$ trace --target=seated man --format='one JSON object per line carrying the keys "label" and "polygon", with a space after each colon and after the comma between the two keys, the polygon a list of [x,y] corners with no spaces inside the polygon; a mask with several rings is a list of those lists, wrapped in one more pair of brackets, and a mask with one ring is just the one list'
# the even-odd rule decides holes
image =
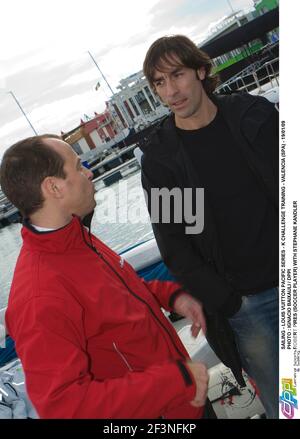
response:
{"label": "seated man", "polygon": [[207,391],[208,375],[204,364],[191,362],[185,349],[172,326],[162,313],[160,307],[177,312],[193,320],[192,332],[195,337],[202,326],[205,331],[205,321],[200,304],[173,282],[142,282],[130,265],[87,230],[82,221],[95,207],[92,172],[82,166],[79,158],[68,144],[52,134],[26,139],[15,144],[6,151],[1,164],[1,186],[3,191],[24,217],[22,232],[23,244],[16,266],[6,314],[6,324],[24,368],[28,393],[31,400],[41,418],[196,418],[202,417]]}

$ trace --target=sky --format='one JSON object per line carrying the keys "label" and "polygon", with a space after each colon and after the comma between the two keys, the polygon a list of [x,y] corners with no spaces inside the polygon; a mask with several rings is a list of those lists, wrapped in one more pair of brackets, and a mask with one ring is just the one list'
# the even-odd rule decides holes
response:
{"label": "sky", "polygon": [[[114,91],[121,79],[141,70],[146,51],[153,41],[162,36],[179,33],[187,35],[197,44],[203,40],[212,25],[231,13],[231,6],[235,11],[253,6],[253,0],[170,0],[110,0],[106,1],[94,0],[9,0],[1,3],[0,46],[0,158],[11,143],[35,134],[12,96],[17,99],[38,134],[51,133],[60,134],[78,126],[83,115],[94,116],[94,111],[102,113],[111,94],[88,53],[91,52]],[[95,85],[100,80],[101,86],[96,92]]]}

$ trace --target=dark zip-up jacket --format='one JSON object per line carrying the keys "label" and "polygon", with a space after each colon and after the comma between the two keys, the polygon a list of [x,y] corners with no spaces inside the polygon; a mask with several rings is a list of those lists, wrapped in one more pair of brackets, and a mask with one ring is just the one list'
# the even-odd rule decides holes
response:
{"label": "dark zip-up jacket", "polygon": [[[222,361],[240,376],[238,356],[233,341],[233,335],[226,317],[234,315],[240,307],[241,299],[239,293],[232,288],[230,276],[226,272],[219,243],[213,214],[208,198],[205,194],[204,228],[201,234],[185,234],[185,223],[152,223],[153,229],[163,260],[172,273],[192,295],[200,299],[204,306],[208,317],[208,340]],[[278,113],[273,104],[261,97],[257,97],[247,94],[235,94],[228,96],[212,96],[212,100],[217,106],[230,130],[236,143],[265,194],[275,206],[278,206]],[[176,131],[173,113],[172,114],[163,120],[153,134],[149,142],[143,147],[142,166],[142,184],[147,194],[148,208],[151,215],[151,196],[150,192],[152,188],[196,188],[201,187],[197,173]]]}

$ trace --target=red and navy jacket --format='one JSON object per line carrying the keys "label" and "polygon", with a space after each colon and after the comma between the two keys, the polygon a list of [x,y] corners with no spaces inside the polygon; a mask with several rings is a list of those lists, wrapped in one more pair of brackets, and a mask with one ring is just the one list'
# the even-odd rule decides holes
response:
{"label": "red and navy jacket", "polygon": [[16,344],[16,349],[24,368],[28,393],[31,400],[41,418],[200,418],[204,408],[194,408],[189,403],[194,399],[196,388],[195,383],[183,364],[188,354],[171,324],[161,311],[161,307],[169,310],[170,297],[181,286],[173,282],[142,281],[130,265],[94,236],[89,234],[78,218],[74,217],[68,225],[56,231],[40,233],[24,226],[22,230],[23,244],[16,266],[6,316],[7,329]]}

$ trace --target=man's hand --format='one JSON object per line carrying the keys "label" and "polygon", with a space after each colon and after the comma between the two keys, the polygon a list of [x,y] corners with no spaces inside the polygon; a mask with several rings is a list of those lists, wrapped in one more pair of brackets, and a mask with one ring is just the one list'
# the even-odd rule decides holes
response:
{"label": "man's hand", "polygon": [[193,323],[191,329],[192,336],[196,338],[199,333],[201,328],[202,328],[204,335],[206,332],[206,322],[201,302],[200,302],[187,293],[181,293],[175,300],[173,307],[174,311],[179,314],[190,319]]}
{"label": "man's hand", "polygon": [[200,407],[205,405],[206,400],[207,396],[208,384],[209,377],[206,366],[200,362],[194,362],[188,361],[186,364],[187,367],[194,379],[196,384],[196,393],[194,399],[189,403],[194,407]]}

